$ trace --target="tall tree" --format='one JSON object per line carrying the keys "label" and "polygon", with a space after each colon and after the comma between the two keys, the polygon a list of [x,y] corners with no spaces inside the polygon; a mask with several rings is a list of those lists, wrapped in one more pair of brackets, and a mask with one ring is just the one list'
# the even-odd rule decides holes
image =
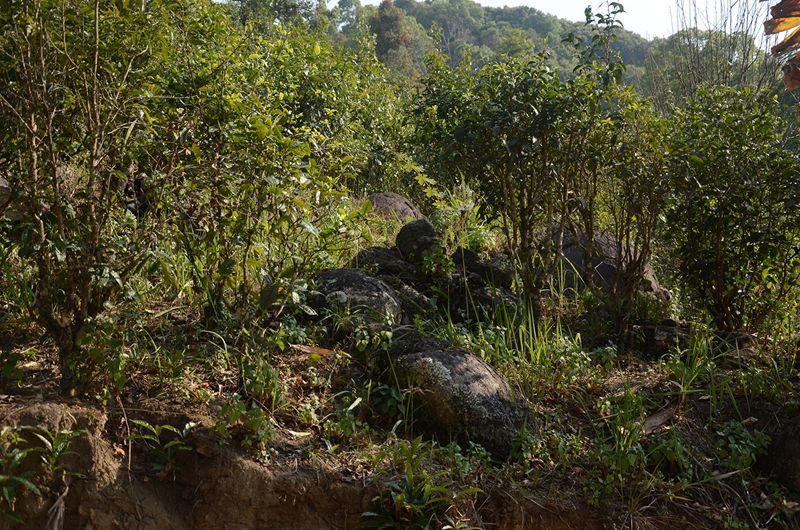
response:
{"label": "tall tree", "polygon": [[392,0],[383,0],[378,9],[377,13],[371,17],[369,21],[371,31],[376,35],[376,52],[379,58],[383,60],[391,50],[395,50],[410,43],[411,38],[405,28],[405,14],[396,6]]}

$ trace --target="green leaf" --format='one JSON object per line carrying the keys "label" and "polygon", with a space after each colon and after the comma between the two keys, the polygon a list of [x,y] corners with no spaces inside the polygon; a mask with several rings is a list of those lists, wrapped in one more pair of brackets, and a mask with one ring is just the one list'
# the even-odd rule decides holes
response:
{"label": "green leaf", "polygon": [[354,409],[362,402],[362,398],[360,397],[358,397],[347,409],[348,411],[352,411]]}
{"label": "green leaf", "polygon": [[41,492],[38,487],[28,480],[22,477],[16,476],[17,477],[12,477],[12,481],[18,483],[32,492],[37,495],[41,497]]}

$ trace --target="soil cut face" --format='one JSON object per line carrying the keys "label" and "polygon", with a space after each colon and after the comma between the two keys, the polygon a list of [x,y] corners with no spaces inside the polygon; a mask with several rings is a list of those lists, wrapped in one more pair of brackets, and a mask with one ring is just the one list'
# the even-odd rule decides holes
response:
{"label": "soil cut face", "polygon": [[[161,529],[337,529],[356,528],[364,512],[375,509],[375,499],[394,477],[364,477],[353,471],[331,469],[303,460],[302,455],[291,446],[282,447],[266,465],[250,458],[240,451],[220,445],[201,430],[210,418],[147,413],[148,421],[180,424],[189,418],[202,426],[189,440],[192,450],[181,454],[171,472],[159,478],[148,471],[146,448],[126,444],[115,439],[115,432],[126,428],[126,419],[112,410],[107,413],[97,408],[60,403],[34,403],[15,400],[0,405],[0,420],[4,426],[46,429],[51,432],[83,431],[73,442],[62,464],[71,474],[42,487],[42,497],[25,492],[19,499],[16,509],[26,522],[18,528]],[[481,504],[473,507],[475,521],[483,528],[513,529],[532,528],[564,529],[604,527],[597,515],[583,508],[567,509],[542,506],[530,500],[494,490],[483,497]]]}

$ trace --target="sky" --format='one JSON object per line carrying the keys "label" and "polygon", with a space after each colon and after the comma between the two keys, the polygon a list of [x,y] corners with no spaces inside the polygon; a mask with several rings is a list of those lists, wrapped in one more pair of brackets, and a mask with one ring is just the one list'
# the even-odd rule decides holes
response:
{"label": "sky", "polygon": [[[778,37],[765,37],[762,28],[763,21],[767,20],[769,6],[774,5],[779,0],[616,0],[623,4],[625,12],[619,17],[625,28],[646,38],[667,37],[680,28],[696,26],[705,29],[709,28],[722,29],[727,26],[726,21],[740,29],[746,29],[753,34],[758,44],[766,49],[775,43]],[[584,9],[590,5],[597,10],[609,0],[473,0],[482,5],[496,7],[525,5],[562,18],[578,22],[585,22]],[[376,5],[382,0],[360,0],[364,3]],[[693,14],[691,23],[685,23],[686,13]],[[747,20],[743,27],[736,25],[737,20]],[[743,12],[749,13],[748,17],[736,17]],[[328,0],[330,6],[339,0]],[[729,13],[728,17],[720,13]],[[679,22],[682,17],[684,23]]]}

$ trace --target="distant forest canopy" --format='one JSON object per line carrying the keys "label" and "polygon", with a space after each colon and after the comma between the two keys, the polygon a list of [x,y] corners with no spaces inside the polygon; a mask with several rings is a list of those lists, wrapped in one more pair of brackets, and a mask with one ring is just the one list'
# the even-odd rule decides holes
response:
{"label": "distant forest canopy", "polygon": [[[304,9],[313,18],[324,14],[329,20],[329,29],[334,39],[347,46],[355,46],[365,28],[375,37],[377,56],[388,69],[395,81],[413,83],[425,73],[425,61],[430,52],[437,48],[445,53],[453,65],[468,56],[475,67],[491,62],[501,55],[546,54],[551,67],[563,76],[571,76],[577,63],[576,48],[569,38],[590,39],[590,30],[587,24],[565,20],[530,7],[485,7],[471,0],[385,0],[379,5],[363,5],[357,0],[339,0],[338,5],[328,11],[321,3],[314,7],[310,0],[299,0],[307,2]],[[618,25],[612,47],[626,66],[625,80],[637,85],[641,91],[661,102],[691,94],[701,84],[765,86],[780,90],[778,63],[770,58],[756,41],[762,23],[755,8],[743,11],[731,1],[731,13],[722,13],[722,22],[717,29],[697,29],[683,24],[672,36],[649,40]],[[242,0],[242,4],[279,5],[269,0]],[[281,0],[280,9],[297,4],[292,0]]]}
{"label": "distant forest canopy", "polygon": [[[521,53],[549,51],[553,67],[564,72],[571,72],[575,65],[574,46],[564,40],[572,33],[581,37],[588,37],[588,31],[584,23],[571,22],[526,6],[497,8],[485,7],[470,0],[438,0],[418,2],[414,0],[396,0],[394,4],[408,20],[409,34],[412,38],[420,34],[410,28],[417,25],[423,28],[439,28],[441,45],[454,64],[468,51],[476,62],[488,62],[497,54],[517,55]],[[620,54],[623,61],[630,66],[644,66],[650,42],[638,35],[620,28],[614,48]],[[378,7],[365,5],[365,10],[372,13],[369,19],[381,18],[381,12],[391,8],[391,0]],[[379,24],[371,23],[371,27],[376,33],[384,28]]]}

